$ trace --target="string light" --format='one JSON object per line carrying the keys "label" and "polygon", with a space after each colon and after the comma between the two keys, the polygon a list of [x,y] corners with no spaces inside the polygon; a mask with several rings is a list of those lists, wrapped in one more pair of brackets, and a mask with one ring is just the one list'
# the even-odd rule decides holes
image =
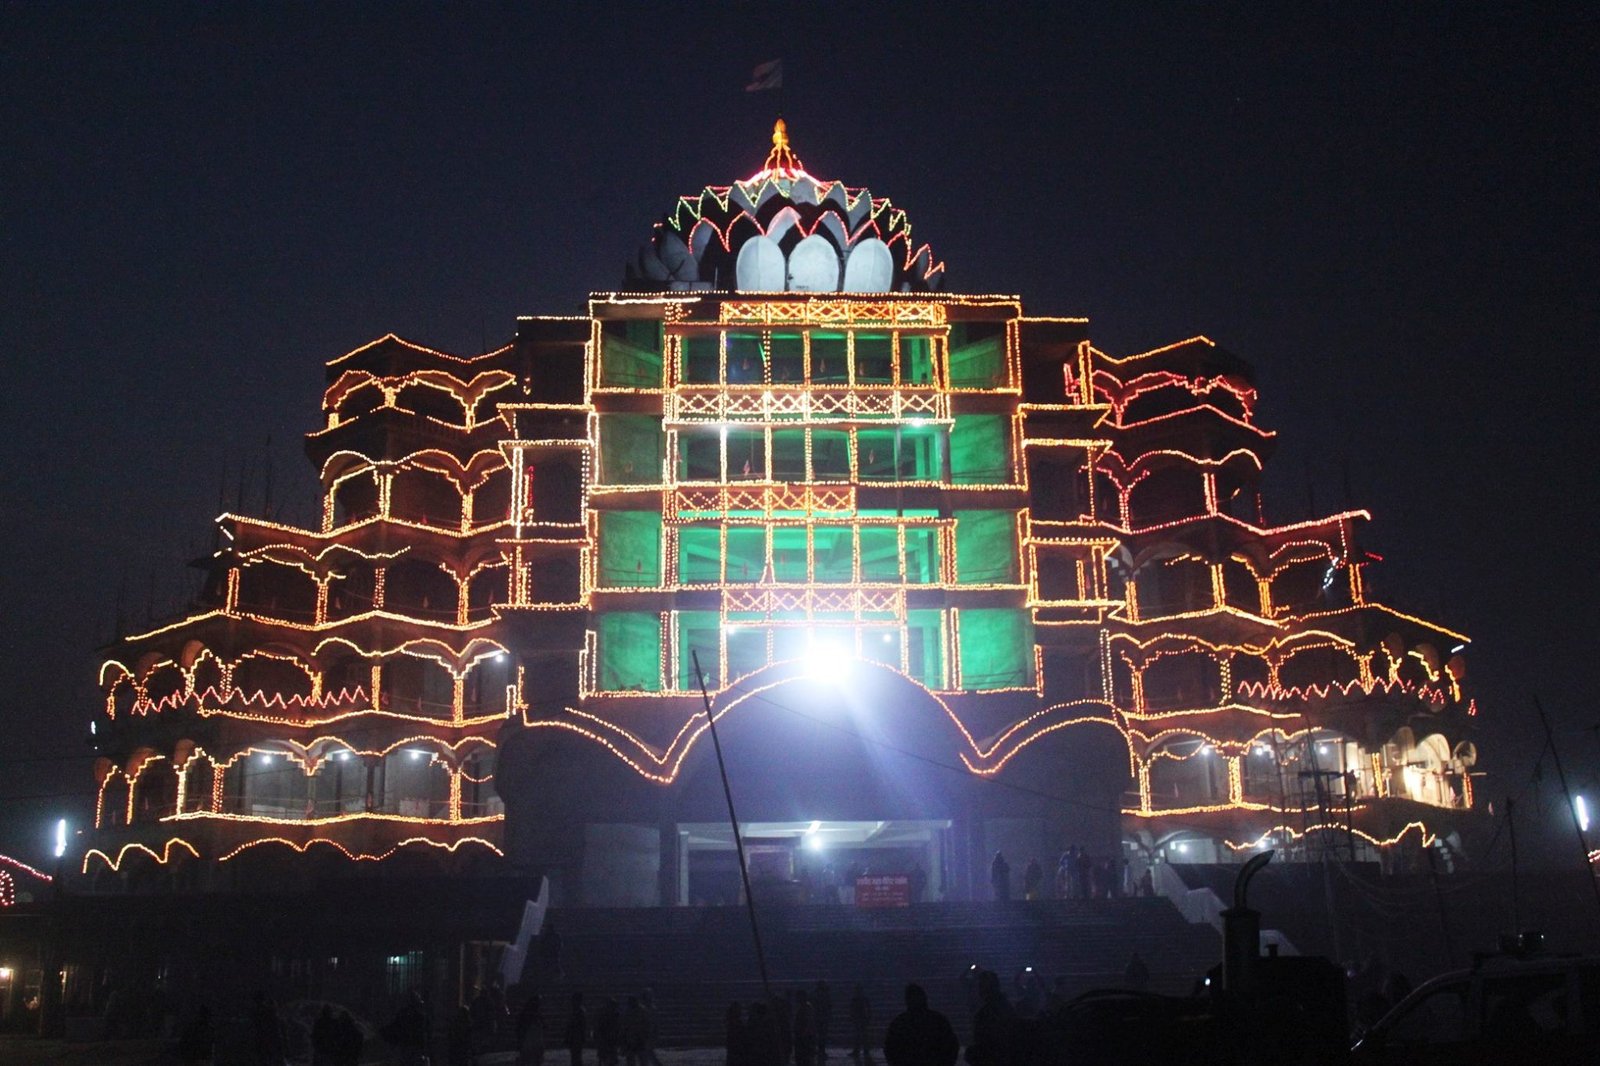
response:
{"label": "string light", "polygon": [[[277,737],[214,756],[191,744],[105,764],[96,804],[134,816],[148,789],[177,779],[177,808],[159,819],[193,825],[338,827],[343,840],[255,836],[216,858],[224,862],[259,844],[329,845],[353,860],[376,861],[407,845],[499,847],[471,832],[505,817],[465,813],[461,785],[493,786],[474,761],[513,713],[530,729],[563,729],[598,744],[650,782],[672,784],[708,723],[684,678],[690,618],[675,597],[704,597],[719,659],[706,680],[717,718],[805,672],[779,636],[812,627],[926,694],[951,725],[950,750],[974,776],[996,776],[1022,751],[1068,728],[1116,730],[1140,790],[1130,823],[1215,814],[1229,827],[1266,815],[1312,815],[1324,805],[1263,800],[1253,758],[1289,764],[1306,745],[1331,734],[1352,753],[1367,795],[1328,808],[1372,819],[1389,800],[1472,807],[1471,752],[1406,730],[1372,752],[1346,736],[1367,720],[1357,698],[1414,699],[1432,710],[1478,711],[1430,641],[1465,645],[1466,637],[1366,599],[1363,568],[1378,559],[1353,544],[1362,509],[1273,526],[1227,514],[1227,493],[1254,484],[1275,433],[1255,424],[1256,388],[1204,336],[1117,359],[1080,340],[1044,376],[1062,395],[1023,399],[1025,325],[1085,321],[1024,316],[1016,296],[594,294],[586,316],[536,318],[582,348],[582,402],[550,403],[508,367],[512,346],[465,358],[386,336],[333,360],[316,445],[325,502],[318,530],[224,513],[221,602],[130,637],[100,671],[107,716],[125,721],[180,712],[270,726]],[[302,817],[226,811],[225,771],[256,753],[312,780],[330,761],[372,760],[420,750],[450,785],[443,818],[368,810]],[[941,270],[889,203],[806,175],[795,163],[681,200],[664,226],[729,248],[747,199],[837,196],[869,213],[850,239],[886,234],[906,269]],[[589,615],[577,659],[578,706],[532,718],[520,662],[503,693],[468,701],[473,670],[514,650],[503,627],[517,615]],[[631,611],[658,640],[640,659],[649,692],[604,687],[603,619]],[[1223,762],[1225,802],[1157,801],[1151,786],[1195,758]],[[1086,496],[1063,514],[1037,519],[1040,461],[1072,464]],[[408,713],[407,659],[447,673],[452,694],[436,715]],[[992,668],[970,626],[985,610],[1014,612],[1018,645]],[[551,462],[577,468],[578,513],[546,514],[536,485]],[[1088,663],[1094,697],[1048,701],[1056,653]],[[210,845],[174,837],[158,852],[143,844],[87,852],[114,870],[136,849],[160,863]],[[683,717],[660,748],[630,726],[640,702]],[[1185,477],[1195,513],[1153,515],[1141,497]],[[636,559],[615,554],[610,514],[649,515]],[[367,842],[371,826],[416,823],[449,842],[415,836],[383,852]],[[435,575],[448,603],[407,603],[406,573]],[[396,451],[366,454],[356,423],[377,414]],[[964,374],[961,330],[984,323],[983,361]],[[259,589],[289,590],[311,621],[276,610]],[[1418,820],[1390,838],[1356,832],[1376,848],[1434,832]],[[406,499],[410,484],[438,487],[440,514]],[[574,566],[574,581],[557,589],[544,568],[556,558]],[[635,346],[611,326],[627,318],[656,336]],[[735,664],[729,637],[754,642],[763,654]],[[347,612],[355,575],[371,586],[370,600]],[[1341,571],[1350,594],[1346,606],[1326,605]],[[362,748],[328,730],[355,721]],[[1374,645],[1370,635],[1392,627],[1411,637]],[[714,565],[685,566],[700,539]],[[242,635],[222,652],[218,628]],[[1315,574],[1317,600],[1296,591]],[[913,672],[913,641],[927,653]]]}

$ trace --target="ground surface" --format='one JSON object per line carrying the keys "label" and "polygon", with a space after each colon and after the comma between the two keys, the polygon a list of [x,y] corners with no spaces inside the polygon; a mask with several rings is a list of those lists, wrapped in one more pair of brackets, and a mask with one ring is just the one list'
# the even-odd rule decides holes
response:
{"label": "ground surface", "polygon": [[[0,1039],[0,1066],[166,1066],[177,1062],[167,1051],[168,1042],[153,1040],[135,1040],[67,1043],[63,1041],[3,1035]],[[664,1066],[723,1066],[725,1055],[723,1049],[662,1049],[658,1054]],[[476,1066],[513,1066],[516,1057],[510,1052],[480,1056]],[[217,1066],[255,1064],[245,1053],[230,1056],[225,1052],[213,1060]],[[391,1061],[382,1050],[374,1050],[363,1056],[363,1066],[377,1066]],[[567,1056],[563,1053],[546,1055],[546,1066],[566,1066]],[[844,1066],[853,1066],[853,1062],[840,1051],[829,1058]],[[585,1062],[593,1063],[592,1051]]]}

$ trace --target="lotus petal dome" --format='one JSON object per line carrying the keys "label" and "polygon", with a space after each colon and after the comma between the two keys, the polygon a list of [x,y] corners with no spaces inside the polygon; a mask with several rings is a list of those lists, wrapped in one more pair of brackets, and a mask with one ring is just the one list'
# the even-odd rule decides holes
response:
{"label": "lotus petal dome", "polygon": [[914,245],[908,216],[884,198],[874,198],[868,189],[816,178],[807,173],[789,146],[785,123],[779,118],[773,132],[773,147],[762,170],[729,186],[708,186],[697,195],[680,197],[674,209],[656,224],[654,235],[627,265],[627,289],[647,291],[711,290],[757,292],[790,291],[825,292],[927,292],[939,290],[945,269],[926,245]]}

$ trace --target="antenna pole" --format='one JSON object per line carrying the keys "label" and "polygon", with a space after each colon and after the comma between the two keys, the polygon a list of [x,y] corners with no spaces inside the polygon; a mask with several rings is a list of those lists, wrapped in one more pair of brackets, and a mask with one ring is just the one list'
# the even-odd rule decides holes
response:
{"label": "antenna pole", "polygon": [[1573,796],[1570,790],[1548,717],[1537,694],[1533,694],[1532,699],[1540,718],[1547,741],[1547,747],[1552,756],[1566,804],[1567,817],[1571,818],[1580,848],[1583,866],[1598,908],[1600,908],[1600,881],[1596,880],[1595,871],[1589,857],[1589,851],[1582,827],[1578,822]]}
{"label": "antenna pole", "polygon": [[717,760],[737,854],[754,945],[765,998],[770,1005],[772,996],[751,886],[745,852],[728,780],[725,763],[704,676],[699,663],[697,650],[692,649],[691,653]]}

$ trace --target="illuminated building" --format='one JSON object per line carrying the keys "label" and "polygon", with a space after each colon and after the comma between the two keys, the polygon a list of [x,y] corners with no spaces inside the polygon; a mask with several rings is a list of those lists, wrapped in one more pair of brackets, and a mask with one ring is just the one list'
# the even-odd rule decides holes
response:
{"label": "illuminated building", "polygon": [[1092,346],[1086,319],[1029,316],[1014,297],[941,293],[944,269],[888,200],[806,173],[779,127],[766,166],[750,179],[681,199],[630,265],[627,291],[591,297],[588,316],[523,318],[510,346],[465,359],[386,337],[329,363],[324,426],[307,439],[324,491],[319,530],[224,514],[202,608],[186,619],[122,641],[103,671],[99,827],[84,873],[171,864],[210,871],[417,857],[418,868],[551,873],[562,902],[655,904],[731,898],[731,845],[705,728],[698,660],[760,874],[792,882],[824,865],[926,869],[932,894],[984,896],[991,853],[1048,861],[1074,842],[1139,869],[1159,856],[1221,862],[1270,842],[1294,858],[1335,846],[1359,857],[1446,840],[1458,851],[1472,801],[1471,701],[1462,691],[1464,637],[1370,599],[1360,510],[1281,525],[1265,520],[1258,482],[1275,434],[1256,424],[1251,368],[1203,337],[1119,359]]}

